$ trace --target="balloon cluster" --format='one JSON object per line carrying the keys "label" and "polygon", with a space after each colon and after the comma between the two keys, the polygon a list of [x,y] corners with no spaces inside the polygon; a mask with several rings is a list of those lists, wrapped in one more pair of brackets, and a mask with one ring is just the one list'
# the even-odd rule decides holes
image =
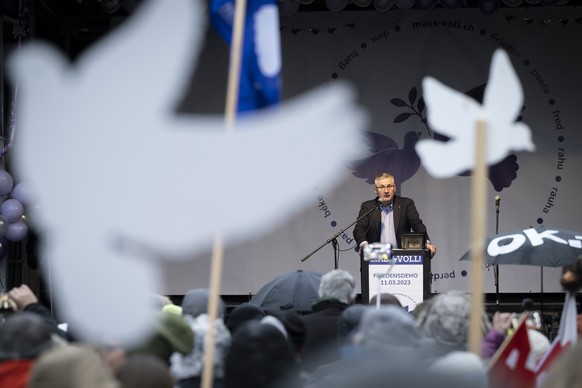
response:
{"label": "balloon cluster", "polygon": [[28,232],[28,227],[25,221],[24,206],[30,203],[31,196],[30,190],[26,184],[22,183],[15,185],[11,174],[4,170],[0,170],[0,258],[4,257],[7,251],[7,246],[9,241],[14,242],[20,241],[24,239]]}

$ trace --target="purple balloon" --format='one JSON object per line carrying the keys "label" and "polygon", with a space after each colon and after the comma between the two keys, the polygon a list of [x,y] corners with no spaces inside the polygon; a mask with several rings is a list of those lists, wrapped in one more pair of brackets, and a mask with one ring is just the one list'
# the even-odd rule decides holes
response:
{"label": "purple balloon", "polygon": [[18,200],[14,199],[9,199],[5,201],[0,205],[0,214],[7,220],[11,223],[19,221],[24,213],[24,208],[22,204]]}
{"label": "purple balloon", "polygon": [[32,189],[29,184],[25,182],[22,182],[15,185],[10,194],[11,198],[13,198],[19,201],[24,205],[31,205],[32,203],[33,193]]}
{"label": "purple balloon", "polygon": [[2,237],[1,239],[0,237],[0,259],[2,259],[6,256],[8,249],[8,241],[6,238]]}
{"label": "purple balloon", "polygon": [[13,223],[12,222],[9,226],[6,235],[6,237],[8,240],[13,242],[20,241],[27,235],[28,230],[27,226],[24,222],[20,221],[17,222]]}
{"label": "purple balloon", "polygon": [[0,195],[6,195],[10,193],[13,187],[14,183],[12,176],[8,172],[4,170],[0,170]]}

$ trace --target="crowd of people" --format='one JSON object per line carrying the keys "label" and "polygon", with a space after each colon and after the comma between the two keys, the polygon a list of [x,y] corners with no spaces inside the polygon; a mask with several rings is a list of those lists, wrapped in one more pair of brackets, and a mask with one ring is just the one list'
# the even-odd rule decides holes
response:
{"label": "crowd of people", "polygon": [[[496,313],[490,320],[484,312],[482,320],[483,342],[480,356],[467,351],[470,299],[464,292],[452,291],[439,294],[421,304],[411,314],[405,310],[395,296],[387,294],[377,295],[370,305],[356,304],[356,289],[353,275],[339,268],[323,275],[319,286],[319,298],[312,306],[312,312],[298,312],[294,310],[267,311],[249,302],[240,304],[227,313],[224,303],[220,301],[218,318],[214,324],[215,348],[212,365],[212,387],[239,388],[310,388],[375,386],[490,387],[486,364],[500,346],[515,320],[515,313]],[[208,314],[209,289],[193,289],[185,295],[179,306],[166,297],[156,296],[151,299],[160,309],[158,327],[150,338],[131,348],[102,344],[83,343],[75,338],[73,333],[57,322],[26,284],[11,290],[7,295],[16,312],[4,316],[0,332],[0,387],[23,388],[75,387],[80,388],[123,387],[188,388],[201,386],[204,368],[205,340],[211,325]],[[577,346],[556,363],[554,370],[545,380],[548,387],[566,387],[576,380],[567,376],[578,373],[576,368],[567,369],[581,349]],[[530,342],[533,356],[539,359],[550,346],[549,339],[531,326]]]}

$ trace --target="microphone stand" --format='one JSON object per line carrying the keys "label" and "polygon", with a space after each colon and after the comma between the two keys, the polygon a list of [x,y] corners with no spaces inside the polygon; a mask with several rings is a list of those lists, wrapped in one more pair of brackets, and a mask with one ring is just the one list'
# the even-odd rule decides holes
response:
{"label": "microphone stand", "polygon": [[339,259],[339,245],[337,241],[337,237],[338,237],[342,234],[348,229],[362,219],[375,210],[382,204],[378,200],[378,205],[374,207],[358,218],[347,226],[343,228],[338,232],[313,251],[305,256],[305,257],[301,259],[301,262],[305,262],[306,260],[325,246],[331,242],[334,250],[334,269],[338,269]]}
{"label": "microphone stand", "polygon": [[[494,272],[494,278],[496,293],[496,306],[497,310],[495,311],[500,311],[499,285],[499,265],[495,264],[493,268]],[[499,232],[499,202],[496,202],[496,219],[495,234],[497,235]]]}

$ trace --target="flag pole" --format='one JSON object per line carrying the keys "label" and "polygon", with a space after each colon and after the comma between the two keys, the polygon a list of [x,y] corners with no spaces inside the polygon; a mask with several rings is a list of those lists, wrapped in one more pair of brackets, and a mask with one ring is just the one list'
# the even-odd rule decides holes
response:
{"label": "flag pole", "polygon": [[[208,303],[209,325],[205,340],[204,357],[204,364],[202,376],[202,388],[211,388],[213,383],[216,321],[218,314],[218,300],[220,292],[223,267],[224,246],[221,235],[217,234],[214,239],[214,243],[211,264],[209,301]],[[242,55],[242,45],[244,33],[244,26],[247,4],[247,0],[235,0],[235,9],[232,42],[230,52],[230,57],[225,111],[225,120],[227,133],[231,133],[234,129],[238,100]]]}
{"label": "flag pole", "polygon": [[482,338],[481,325],[482,315],[484,278],[483,269],[487,215],[485,211],[486,205],[486,195],[487,167],[486,160],[487,138],[487,123],[480,118],[476,124],[475,149],[475,167],[473,172],[472,185],[472,194],[471,205],[472,209],[471,224],[472,235],[471,238],[471,258],[472,268],[470,281],[471,287],[471,305],[470,320],[468,342],[468,350],[480,357],[480,350]]}

